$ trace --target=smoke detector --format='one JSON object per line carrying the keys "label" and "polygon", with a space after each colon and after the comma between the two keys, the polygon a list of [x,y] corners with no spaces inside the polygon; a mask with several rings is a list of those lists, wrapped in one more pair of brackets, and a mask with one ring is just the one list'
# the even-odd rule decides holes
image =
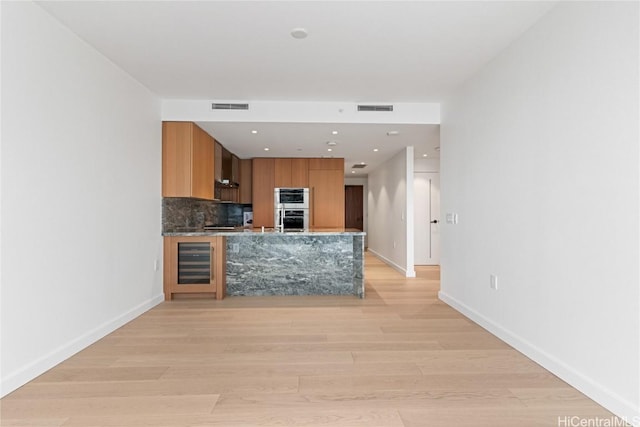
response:
{"label": "smoke detector", "polygon": [[331,147],[333,147],[337,145],[337,142],[335,141],[327,141],[327,143],[326,144]]}

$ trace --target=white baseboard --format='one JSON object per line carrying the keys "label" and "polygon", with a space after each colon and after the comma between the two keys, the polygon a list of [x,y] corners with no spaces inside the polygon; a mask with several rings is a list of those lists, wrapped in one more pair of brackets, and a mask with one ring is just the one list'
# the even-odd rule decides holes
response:
{"label": "white baseboard", "polygon": [[370,252],[375,256],[385,263],[387,264],[401,273],[406,277],[416,277],[416,275],[415,270],[409,271],[395,263],[389,259],[382,255],[378,253],[374,250],[370,248],[368,248],[368,252]]}
{"label": "white baseboard", "polygon": [[102,324],[79,337],[61,346],[40,358],[5,376],[0,380],[0,397],[3,397],[77,353],[132,320],[164,301],[164,294],[160,294],[142,303],[128,311]]}
{"label": "white baseboard", "polygon": [[505,342],[595,401],[633,426],[640,426],[640,406],[623,398],[612,391],[583,374],[577,371],[567,364],[539,348],[500,325],[485,317],[465,304],[450,296],[441,290],[438,295],[439,299]]}

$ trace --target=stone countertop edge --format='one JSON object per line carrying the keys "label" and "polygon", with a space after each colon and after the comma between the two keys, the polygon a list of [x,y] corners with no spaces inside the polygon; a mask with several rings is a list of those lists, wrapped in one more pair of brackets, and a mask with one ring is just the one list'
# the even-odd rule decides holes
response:
{"label": "stone countertop edge", "polygon": [[268,235],[300,236],[335,235],[344,235],[363,236],[367,234],[362,231],[347,231],[329,230],[286,232],[279,232],[271,230],[265,230],[263,233],[259,228],[254,230],[222,231],[213,231],[175,232],[163,232],[161,236],[167,236],[171,237],[176,236],[192,236],[196,237],[213,236],[231,236],[236,237],[245,236]]}

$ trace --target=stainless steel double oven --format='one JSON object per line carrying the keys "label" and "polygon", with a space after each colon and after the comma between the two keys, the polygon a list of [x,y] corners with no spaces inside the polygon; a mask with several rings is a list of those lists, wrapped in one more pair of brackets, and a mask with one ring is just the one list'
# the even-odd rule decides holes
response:
{"label": "stainless steel double oven", "polygon": [[304,231],[309,229],[309,188],[275,188],[274,193],[274,214],[275,228],[280,231]]}

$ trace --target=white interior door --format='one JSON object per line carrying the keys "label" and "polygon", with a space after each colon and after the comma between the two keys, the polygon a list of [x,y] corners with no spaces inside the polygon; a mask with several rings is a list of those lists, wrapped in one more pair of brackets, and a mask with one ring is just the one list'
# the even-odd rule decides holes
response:
{"label": "white interior door", "polygon": [[414,241],[414,256],[416,265],[439,265],[440,261],[440,204],[439,173],[429,172],[414,172],[414,228],[415,232]]}

